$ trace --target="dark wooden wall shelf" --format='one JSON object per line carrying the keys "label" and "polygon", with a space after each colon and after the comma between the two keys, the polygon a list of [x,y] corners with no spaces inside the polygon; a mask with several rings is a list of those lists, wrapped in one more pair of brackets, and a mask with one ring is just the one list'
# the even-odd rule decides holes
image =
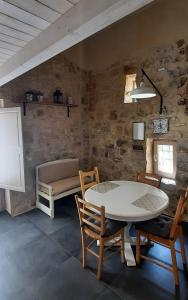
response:
{"label": "dark wooden wall shelf", "polygon": [[70,115],[70,109],[74,107],[78,107],[78,105],[72,104],[61,104],[51,103],[41,102],[33,101],[29,102],[23,101],[23,113],[25,117],[26,115],[27,109],[27,105],[34,104],[42,106],[42,105],[47,106],[53,106],[66,107],[67,111],[67,116],[69,119]]}

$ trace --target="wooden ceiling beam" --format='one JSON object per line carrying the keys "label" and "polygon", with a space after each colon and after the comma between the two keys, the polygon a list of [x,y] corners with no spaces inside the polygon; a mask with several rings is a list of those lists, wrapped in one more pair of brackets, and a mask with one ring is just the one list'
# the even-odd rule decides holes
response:
{"label": "wooden ceiling beam", "polygon": [[4,34],[10,37],[16,38],[22,41],[28,42],[32,40],[30,39],[33,39],[33,36],[29,34],[22,31],[20,31],[8,26],[0,24],[0,33]]}
{"label": "wooden ceiling beam", "polygon": [[42,30],[46,29],[50,24],[49,22],[24,10],[16,6],[2,0],[0,0],[0,12],[6,16],[22,22],[25,24],[27,24],[39,29]]}
{"label": "wooden ceiling beam", "polygon": [[55,21],[57,18],[61,16],[62,15],[58,12],[53,11],[55,10],[50,9],[45,5],[41,3],[39,2],[41,1],[31,0],[28,1],[24,0],[7,0],[5,1],[20,8],[26,11],[47,21],[51,23]]}
{"label": "wooden ceiling beam", "polygon": [[0,40],[8,43],[14,45],[18,46],[23,47],[26,45],[26,42],[21,40],[7,35],[2,33],[0,33]]}
{"label": "wooden ceiling beam", "polygon": [[22,74],[44,62],[52,57],[69,48],[120,19],[129,14],[150,3],[155,0],[94,0],[82,0],[66,13],[60,17],[52,24],[27,44],[24,48],[20,49],[17,53],[1,66],[0,71],[0,86],[8,82]]}

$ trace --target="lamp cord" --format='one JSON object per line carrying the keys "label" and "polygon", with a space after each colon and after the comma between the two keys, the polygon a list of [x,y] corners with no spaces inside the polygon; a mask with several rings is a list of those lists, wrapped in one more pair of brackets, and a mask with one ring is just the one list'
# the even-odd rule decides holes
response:
{"label": "lamp cord", "polygon": [[163,97],[162,95],[156,86],[146,73],[143,68],[142,70],[141,68],[142,73],[148,80],[153,87],[156,91],[160,97],[160,108],[159,113],[162,114],[163,112]]}

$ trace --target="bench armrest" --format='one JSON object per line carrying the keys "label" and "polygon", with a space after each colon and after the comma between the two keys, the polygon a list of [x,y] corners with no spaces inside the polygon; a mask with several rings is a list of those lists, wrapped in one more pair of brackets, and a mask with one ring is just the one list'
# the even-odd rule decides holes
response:
{"label": "bench armrest", "polygon": [[52,186],[49,185],[40,181],[38,181],[37,184],[38,188],[40,186],[47,188],[49,192],[49,195],[52,194]]}

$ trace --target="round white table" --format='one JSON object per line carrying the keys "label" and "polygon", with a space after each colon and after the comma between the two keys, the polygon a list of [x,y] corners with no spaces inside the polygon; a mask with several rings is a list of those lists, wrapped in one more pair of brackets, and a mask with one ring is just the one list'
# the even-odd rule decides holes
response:
{"label": "round white table", "polygon": [[88,189],[85,193],[85,200],[91,203],[96,205],[105,207],[105,211],[106,217],[111,219],[128,222],[128,226],[125,227],[125,256],[128,266],[135,266],[136,264],[133,252],[131,246],[131,238],[129,233],[132,222],[143,221],[155,218],[159,215],[168,207],[169,203],[169,198],[164,192],[159,189],[149,185],[137,182],[129,181],[110,181],[106,182],[100,183]]}

